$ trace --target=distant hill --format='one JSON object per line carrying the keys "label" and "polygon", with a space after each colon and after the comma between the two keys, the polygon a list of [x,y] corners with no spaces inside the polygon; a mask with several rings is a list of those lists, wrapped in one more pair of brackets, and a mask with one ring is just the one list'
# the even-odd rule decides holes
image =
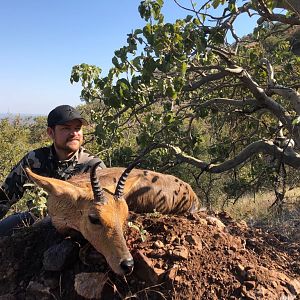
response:
{"label": "distant hill", "polygon": [[37,117],[41,116],[43,115],[33,114],[21,114],[5,113],[0,113],[0,120],[7,118],[11,121],[15,119],[16,117],[20,117],[21,120],[25,122],[32,122],[36,116]]}

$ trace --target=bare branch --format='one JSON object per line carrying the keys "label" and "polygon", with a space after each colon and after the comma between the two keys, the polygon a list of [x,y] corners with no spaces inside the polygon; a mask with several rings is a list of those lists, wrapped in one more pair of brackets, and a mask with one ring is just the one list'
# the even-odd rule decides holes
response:
{"label": "bare branch", "polygon": [[161,148],[165,148],[170,150],[176,157],[179,162],[187,163],[199,168],[204,171],[211,173],[221,173],[230,170],[247,161],[251,157],[260,153],[264,153],[282,161],[284,163],[298,169],[300,168],[300,155],[294,151],[287,151],[275,145],[272,141],[266,140],[261,140],[252,143],[242,150],[238,155],[231,159],[219,164],[212,164],[201,160],[191,156],[185,153],[178,147],[174,146],[170,144],[156,143],[151,146],[151,150]]}
{"label": "bare branch", "polygon": [[281,96],[290,102],[298,115],[300,115],[300,93],[299,93],[295,90],[291,88],[278,85],[273,86],[275,87],[269,88],[269,91]]}
{"label": "bare branch", "polygon": [[274,71],[272,66],[268,59],[264,58],[261,61],[261,63],[266,65],[267,69],[268,77],[268,92],[272,91],[271,92],[281,96],[290,102],[298,115],[300,115],[300,94],[296,91],[291,88],[286,87],[279,85],[276,84],[276,81],[274,77]]}
{"label": "bare branch", "polygon": [[206,83],[217,80],[224,78],[224,77],[229,74],[224,70],[218,73],[208,75],[203,77],[198,81],[189,85],[186,86],[182,89],[185,91],[192,91],[197,89]]}
{"label": "bare branch", "polygon": [[[300,25],[300,21],[298,15],[299,17],[299,12],[297,12],[298,16],[288,16],[288,17],[282,14],[273,13],[270,9],[268,9],[263,0],[258,0],[257,3],[259,4],[258,7],[258,13],[265,18],[271,21],[282,22],[280,23],[295,25]],[[290,5],[286,5],[286,2],[288,1],[280,1],[282,5],[283,3],[285,4],[282,8],[288,9],[294,11],[292,6]],[[293,0],[290,1],[293,2]],[[295,0],[297,1],[299,0]]]}
{"label": "bare branch", "polygon": [[284,24],[296,25],[300,25],[300,21],[299,18],[293,17],[287,17],[281,14],[277,14],[271,13],[273,14],[264,14],[263,16],[269,20],[272,21],[280,22]]}
{"label": "bare branch", "polygon": [[274,78],[274,70],[271,64],[268,59],[264,58],[261,60],[261,64],[265,64],[267,68],[268,80],[268,85],[273,87],[276,83],[276,80]]}
{"label": "bare branch", "polygon": [[297,145],[300,146],[300,135],[299,128],[294,126],[292,123],[293,119],[286,109],[270,97],[268,97],[264,90],[253,80],[248,72],[240,67],[236,67],[236,69],[231,69],[227,68],[226,71],[231,74],[237,76],[247,87],[252,93],[262,106],[268,109],[281,121],[284,126],[290,133],[294,138]]}
{"label": "bare branch", "polygon": [[222,98],[213,98],[203,103],[193,104],[191,105],[195,105],[201,107],[209,108],[213,107],[217,107],[218,109],[219,105],[220,105],[228,107],[229,106],[240,107],[244,107],[248,105],[255,106],[259,106],[259,102],[255,99],[235,100],[236,99]]}

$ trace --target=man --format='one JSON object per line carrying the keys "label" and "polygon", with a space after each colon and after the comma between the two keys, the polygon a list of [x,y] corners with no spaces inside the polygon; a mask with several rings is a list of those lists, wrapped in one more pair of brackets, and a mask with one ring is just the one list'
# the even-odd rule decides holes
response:
{"label": "man", "polygon": [[[49,114],[47,120],[47,133],[53,142],[51,146],[37,149],[30,152],[22,158],[20,162],[15,166],[5,180],[0,190],[0,219],[5,216],[10,207],[22,197],[24,192],[24,184],[29,180],[24,169],[27,166],[34,172],[40,175],[65,180],[76,174],[87,172],[96,163],[100,161],[99,168],[105,168],[105,164],[97,157],[90,154],[82,147],[83,137],[82,126],[87,125],[87,121],[81,116],[80,112],[68,105],[61,105],[52,110]],[[11,234],[14,229],[26,224],[32,224],[35,220],[30,212],[25,212],[10,216],[0,222],[0,236]]]}

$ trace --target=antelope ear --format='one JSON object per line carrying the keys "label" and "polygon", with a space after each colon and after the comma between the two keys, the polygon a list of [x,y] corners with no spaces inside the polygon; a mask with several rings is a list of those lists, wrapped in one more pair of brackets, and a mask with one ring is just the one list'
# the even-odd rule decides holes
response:
{"label": "antelope ear", "polygon": [[[139,175],[132,177],[126,180],[124,189],[124,193],[123,194],[125,195],[140,181],[141,177],[142,176]],[[103,189],[107,190],[109,193],[113,194],[115,193],[116,185],[117,184],[112,184],[114,185],[111,185],[103,187]]]}
{"label": "antelope ear", "polygon": [[73,199],[77,199],[85,193],[85,190],[70,183],[65,181],[53,178],[46,177],[36,174],[26,167],[25,170],[31,180],[44,189],[50,194],[58,197],[64,195],[69,195],[67,196]]}

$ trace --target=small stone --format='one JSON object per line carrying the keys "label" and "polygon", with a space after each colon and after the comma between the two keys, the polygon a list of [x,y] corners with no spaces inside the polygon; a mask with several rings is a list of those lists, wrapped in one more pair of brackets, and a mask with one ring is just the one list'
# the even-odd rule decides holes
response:
{"label": "small stone", "polygon": [[246,277],[247,273],[244,266],[243,265],[238,263],[236,267],[237,272],[238,274],[241,278],[243,281]]}
{"label": "small stone", "polygon": [[153,269],[157,276],[159,277],[166,272],[165,271],[164,269],[154,267]]}
{"label": "small stone", "polygon": [[186,247],[182,246],[178,247],[174,247],[176,248],[174,249],[172,254],[177,258],[182,259],[187,259],[189,255],[189,251]]}
{"label": "small stone", "polygon": [[236,252],[238,250],[236,246],[232,245],[231,247],[230,245],[230,250],[233,250],[231,251]]}
{"label": "small stone", "polygon": [[199,242],[200,241],[201,243],[200,237],[198,236],[193,235],[189,234],[188,233],[185,237],[185,239],[189,244],[196,245],[198,241]]}
{"label": "small stone", "polygon": [[77,294],[87,299],[100,299],[103,288],[108,278],[106,274],[94,272],[95,273],[82,273],[76,274],[75,278],[74,287]]}
{"label": "small stone", "polygon": [[177,235],[177,238],[176,236],[172,244],[175,245],[180,245],[180,239]]}
{"label": "small stone", "polygon": [[49,278],[44,280],[44,284],[52,289],[54,289],[58,287],[59,285],[59,280],[55,278]]}
{"label": "small stone", "polygon": [[166,237],[166,241],[169,243],[172,243],[176,238],[176,236],[174,235],[169,235]]}
{"label": "small stone", "polygon": [[174,281],[177,283],[182,282],[182,277],[178,275],[176,277],[175,275]]}
{"label": "small stone", "polygon": [[157,271],[153,264],[152,260],[145,256],[142,252],[138,250],[135,254],[134,252],[134,257],[135,265],[134,272],[139,279],[145,281],[146,283],[153,284],[157,283],[160,272],[155,272]]}
{"label": "small stone", "polygon": [[226,226],[225,226],[223,222],[222,222],[218,219],[214,217],[210,216],[207,216],[206,219],[208,225],[212,225],[217,227],[218,229],[223,230],[224,230]]}
{"label": "small stone", "polygon": [[273,288],[277,288],[278,284],[276,281],[271,281],[271,285]]}
{"label": "small stone", "polygon": [[163,242],[159,240],[158,240],[154,242],[154,247],[159,248],[164,248],[164,246],[165,246]]}
{"label": "small stone", "polygon": [[202,244],[201,238],[199,236],[195,235],[194,235],[189,234],[185,236],[185,240],[190,244],[195,246],[195,250],[196,249],[201,251],[203,247]]}
{"label": "small stone", "polygon": [[26,289],[26,292],[31,295],[32,295],[37,298],[40,298],[44,296],[48,296],[51,295],[50,291],[50,287],[46,287],[42,284],[38,282],[34,281],[30,281]]}
{"label": "small stone", "polygon": [[191,220],[197,221],[201,218],[200,217],[197,213],[189,213],[187,216],[188,219]]}
{"label": "small stone", "polygon": [[174,267],[170,269],[166,274],[165,278],[168,280],[169,280],[173,281],[175,278],[177,274],[178,268],[179,267],[175,267],[174,269]]}
{"label": "small stone", "polygon": [[246,273],[246,277],[247,281],[255,281],[257,278],[255,270],[251,268],[249,269],[247,268],[245,269]]}
{"label": "small stone", "polygon": [[198,222],[199,222],[199,224],[204,226],[208,225],[208,224],[207,220],[206,220],[202,218],[200,218]]}
{"label": "small stone", "polygon": [[247,290],[251,290],[251,289],[255,288],[255,283],[256,285],[255,281],[244,281],[244,285],[245,285]]}

